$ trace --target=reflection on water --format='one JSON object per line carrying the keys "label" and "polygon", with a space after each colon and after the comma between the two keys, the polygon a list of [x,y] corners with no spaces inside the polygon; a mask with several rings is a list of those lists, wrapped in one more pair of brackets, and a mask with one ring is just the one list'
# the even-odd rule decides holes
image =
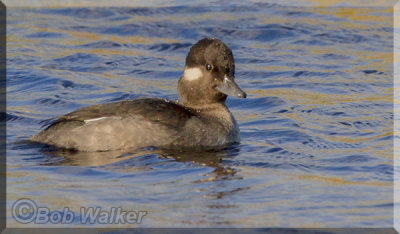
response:
{"label": "reflection on water", "polygon": [[[60,210],[65,206],[78,213],[80,206],[123,207],[127,209],[149,211],[140,227],[226,227],[362,227],[392,227],[393,127],[392,8],[325,8],[288,7],[275,4],[230,2],[213,8],[204,5],[136,8],[8,8],[7,47],[7,122],[8,206],[21,197],[29,197],[41,205]],[[176,83],[182,72],[185,57],[191,45],[203,37],[218,37],[231,47],[235,56],[237,82],[249,95],[247,99],[228,99],[227,104],[240,125],[242,143],[224,149],[192,151],[176,151],[148,148],[139,150],[89,153],[63,151],[37,144],[27,144],[25,140],[39,131],[43,121],[88,105],[144,97],[176,98]],[[8,213],[8,226],[30,226],[16,223]]]}
{"label": "reflection on water", "polygon": [[100,152],[83,152],[61,149],[46,145],[24,141],[19,141],[13,149],[36,149],[44,156],[41,163],[38,162],[39,165],[48,166],[78,166],[91,167],[112,166],[121,165],[129,161],[129,163],[136,162],[124,168],[124,170],[135,169],[135,166],[143,166],[149,163],[142,160],[148,157],[155,157],[162,161],[172,161],[186,163],[194,163],[202,166],[206,166],[214,169],[213,174],[214,172],[217,176],[234,175],[235,170],[225,166],[221,162],[226,158],[234,157],[239,154],[240,149],[236,144],[228,147],[207,150],[197,149],[183,150],[185,149],[159,149],[150,147],[136,150],[120,150]]}

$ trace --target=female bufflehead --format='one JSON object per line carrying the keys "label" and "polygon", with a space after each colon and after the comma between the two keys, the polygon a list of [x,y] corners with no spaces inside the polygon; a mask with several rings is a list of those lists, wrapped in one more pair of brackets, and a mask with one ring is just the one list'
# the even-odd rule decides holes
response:
{"label": "female bufflehead", "polygon": [[59,147],[81,151],[104,151],[152,146],[164,148],[174,147],[218,147],[235,143],[240,141],[239,130],[236,122],[233,116],[224,103],[228,95],[241,98],[246,98],[246,93],[240,89],[234,80],[235,66],[232,52],[221,40],[205,38],[197,42],[190,50],[186,58],[185,70],[178,82],[178,93],[180,102],[154,98],[127,100],[114,103],[99,104],[82,108],[58,118],[40,133],[30,138],[31,141],[43,143]]}

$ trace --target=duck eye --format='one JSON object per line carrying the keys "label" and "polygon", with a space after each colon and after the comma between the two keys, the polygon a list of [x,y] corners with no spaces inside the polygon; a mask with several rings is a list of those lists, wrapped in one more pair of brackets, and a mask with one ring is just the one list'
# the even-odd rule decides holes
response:
{"label": "duck eye", "polygon": [[209,72],[212,68],[213,67],[209,64],[206,64],[206,68]]}

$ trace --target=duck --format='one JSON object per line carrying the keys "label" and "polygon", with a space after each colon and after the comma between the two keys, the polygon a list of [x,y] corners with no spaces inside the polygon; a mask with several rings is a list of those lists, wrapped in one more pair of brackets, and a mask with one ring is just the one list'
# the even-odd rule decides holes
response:
{"label": "duck", "polygon": [[54,118],[43,130],[29,139],[32,142],[45,144],[59,148],[80,151],[106,151],[128,149],[136,149],[148,147],[165,148],[214,148],[226,146],[240,142],[240,131],[236,120],[226,105],[226,100],[228,96],[240,98],[246,98],[247,94],[239,87],[235,80],[235,65],[232,51],[227,45],[217,38],[203,38],[192,46],[186,57],[184,71],[178,81],[177,89],[179,100],[169,100],[161,98],[143,98],[98,104],[81,108],[59,117]]}

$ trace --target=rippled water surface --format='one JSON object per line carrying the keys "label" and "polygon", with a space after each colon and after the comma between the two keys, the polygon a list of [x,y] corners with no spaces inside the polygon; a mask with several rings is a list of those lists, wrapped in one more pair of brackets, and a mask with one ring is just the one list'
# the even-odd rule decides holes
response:
{"label": "rippled water surface", "polygon": [[[392,8],[307,8],[255,3],[225,3],[216,8],[206,5],[136,8],[9,8],[7,32],[7,123],[8,207],[20,197],[28,197],[54,210],[61,210],[65,205],[78,214],[80,206],[121,207],[128,210],[145,210],[149,212],[139,227],[263,227],[267,226],[292,227],[392,227],[393,201],[392,176],[393,122]],[[240,125],[242,142],[221,151],[193,152],[165,152],[152,148],[129,152],[69,153],[21,142],[41,130],[42,121],[88,105],[142,97],[177,98],[176,85],[184,66],[184,59],[191,45],[203,37],[218,37],[232,49],[235,57],[237,83],[249,94],[247,99],[228,98],[227,104]],[[9,226],[20,226],[8,213]]]}

